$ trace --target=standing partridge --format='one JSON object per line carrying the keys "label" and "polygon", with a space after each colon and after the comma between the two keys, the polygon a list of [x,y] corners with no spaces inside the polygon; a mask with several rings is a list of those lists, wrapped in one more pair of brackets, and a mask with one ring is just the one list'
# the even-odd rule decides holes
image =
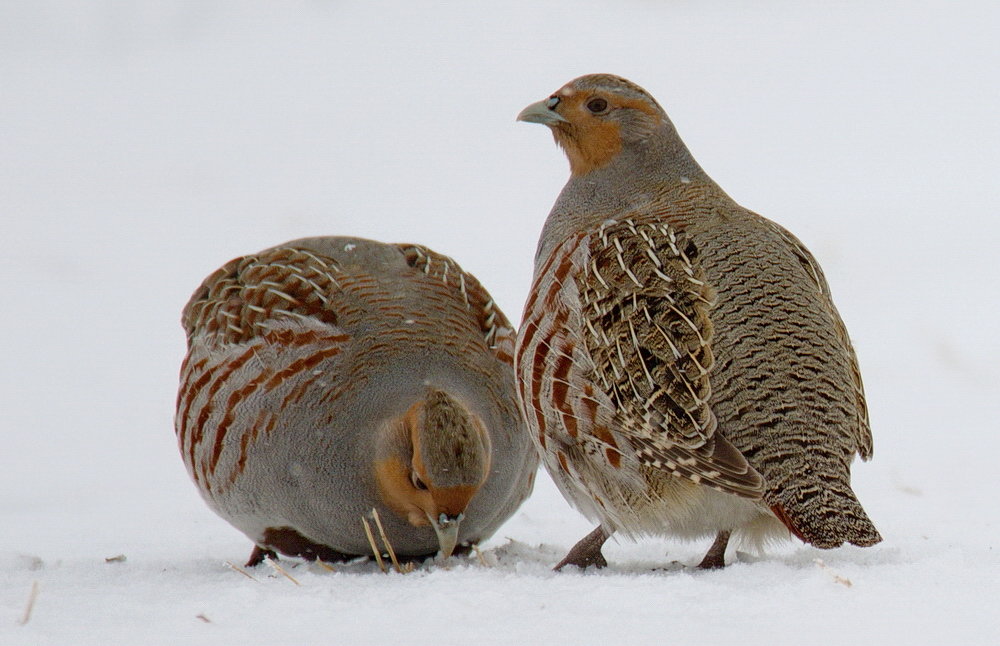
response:
{"label": "standing partridge", "polygon": [[572,173],[544,225],[536,255],[534,279],[517,340],[515,361],[521,404],[544,463],[566,499],[599,526],[576,545],[559,565],[607,565],[600,548],[613,532],[716,538],[700,567],[721,567],[731,534],[756,542],[792,534],[816,547],[833,548],[846,542],[869,547],[882,539],[850,488],[850,466],[855,454],[871,458],[872,440],[856,357],[821,270],[809,251],[786,229],[736,204],[697,164],[658,103],[642,88],[618,76],[598,74],[575,78],[546,100],[528,106],[517,119],[547,125],[568,157]]}
{"label": "standing partridge", "polygon": [[187,469],[209,507],[256,543],[249,566],[276,552],[315,560],[336,561],[372,553],[361,517],[377,509],[391,546],[402,556],[450,555],[455,547],[486,540],[530,494],[538,460],[519,413],[512,367],[514,331],[481,284],[450,259],[419,245],[385,244],[357,238],[323,237],[297,240],[230,261],[203,282],[182,312],[189,350],[182,366],[176,416],[177,441]]}

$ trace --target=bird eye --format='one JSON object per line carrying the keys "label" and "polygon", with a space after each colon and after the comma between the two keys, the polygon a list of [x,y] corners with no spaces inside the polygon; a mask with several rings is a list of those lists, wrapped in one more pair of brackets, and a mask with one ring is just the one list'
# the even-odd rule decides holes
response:
{"label": "bird eye", "polygon": [[411,472],[411,480],[414,487],[419,490],[427,490],[427,486],[422,480],[415,472]]}
{"label": "bird eye", "polygon": [[599,98],[594,98],[587,102],[586,106],[589,111],[596,114],[602,113],[607,110],[608,104],[606,100],[598,97]]}

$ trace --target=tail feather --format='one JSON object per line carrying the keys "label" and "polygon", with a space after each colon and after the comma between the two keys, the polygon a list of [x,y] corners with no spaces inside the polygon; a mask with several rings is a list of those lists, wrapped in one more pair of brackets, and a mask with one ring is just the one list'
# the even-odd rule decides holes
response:
{"label": "tail feather", "polygon": [[863,547],[871,546],[881,542],[882,537],[849,487],[837,488],[804,486],[799,488],[775,493],[768,497],[771,510],[780,521],[799,539],[823,550],[838,547],[846,542]]}

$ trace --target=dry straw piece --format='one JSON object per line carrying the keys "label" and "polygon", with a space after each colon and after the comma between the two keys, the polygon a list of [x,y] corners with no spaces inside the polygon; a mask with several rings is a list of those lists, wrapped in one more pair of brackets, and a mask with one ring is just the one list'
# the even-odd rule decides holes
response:
{"label": "dry straw piece", "polygon": [[476,555],[479,562],[483,567],[491,567],[486,561],[484,556],[477,543],[473,543],[471,546]]}
{"label": "dry straw piece", "polygon": [[[404,574],[410,573],[415,569],[415,565],[411,562],[401,564],[398,559],[390,541],[384,529],[377,509],[372,508],[370,514],[375,524],[382,542],[394,568],[397,573]],[[373,554],[375,559],[383,573],[388,573],[388,569],[382,556],[382,551],[377,544],[374,533],[371,528],[366,517],[362,515],[361,520]]]}
{"label": "dry straw piece", "polygon": [[244,569],[232,563],[233,562],[226,561],[224,564],[233,570],[254,581],[259,583],[259,580],[249,573]]}
{"label": "dry straw piece", "polygon": [[24,612],[18,623],[23,626],[27,624],[30,620],[31,616],[39,591],[39,585],[38,581],[34,581],[31,588]]}
{"label": "dry straw piece", "polygon": [[394,550],[388,538],[383,526],[377,509],[373,508],[372,515],[384,545],[397,572],[401,574],[411,573],[416,566],[411,562],[401,565],[397,558]]}
{"label": "dry straw piece", "polygon": [[336,569],[331,565],[319,559],[317,559],[314,563],[323,569],[329,572],[336,572]]}
{"label": "dry straw piece", "polygon": [[833,569],[826,565],[824,561],[820,559],[814,559],[814,562],[820,569],[824,571],[832,577],[833,581],[849,588],[853,586],[853,583],[848,579],[837,574]]}
{"label": "dry straw piece", "polygon": [[301,585],[299,581],[298,581],[288,573],[285,569],[281,567],[275,559],[271,558],[265,559],[269,566],[277,572],[284,576],[296,585]]}
{"label": "dry straw piece", "polygon": [[367,538],[371,547],[372,552],[379,567],[383,573],[387,573],[387,569],[384,562],[375,540],[373,533],[369,524],[363,515],[361,519]]}

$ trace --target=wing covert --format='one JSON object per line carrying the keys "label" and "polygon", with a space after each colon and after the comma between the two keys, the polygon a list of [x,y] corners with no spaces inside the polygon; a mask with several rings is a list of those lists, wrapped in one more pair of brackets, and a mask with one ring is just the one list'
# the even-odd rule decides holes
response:
{"label": "wing covert", "polygon": [[232,344],[244,343],[269,331],[277,320],[296,319],[319,326],[337,326],[337,316],[329,301],[339,289],[336,277],[341,271],[333,260],[304,249],[289,246],[275,248],[231,260],[207,278],[195,292],[183,310],[182,320],[187,336],[189,348],[196,336],[215,343]]}
{"label": "wing covert", "polygon": [[513,366],[515,331],[488,293],[474,276],[464,271],[453,259],[416,244],[400,244],[396,245],[404,255],[408,265],[441,281],[461,299],[475,316],[487,345],[498,359],[509,366]]}
{"label": "wing covert", "polygon": [[763,481],[738,450],[717,432],[717,421],[710,407],[713,330],[710,311],[716,295],[697,264],[697,249],[691,240],[664,222],[626,218],[606,221],[590,239],[586,272],[577,278],[586,330],[585,341],[594,366],[595,382],[616,406],[616,428],[629,441],[643,463],[737,495],[754,498],[761,496]]}

